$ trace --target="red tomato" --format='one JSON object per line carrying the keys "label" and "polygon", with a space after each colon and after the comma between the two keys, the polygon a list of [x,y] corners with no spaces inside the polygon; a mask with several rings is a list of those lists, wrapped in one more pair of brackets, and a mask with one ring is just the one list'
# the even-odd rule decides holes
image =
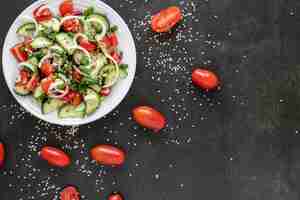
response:
{"label": "red tomato", "polygon": [[51,74],[55,72],[55,70],[53,66],[53,65],[48,62],[44,62],[41,67],[41,71],[43,75],[47,77],[51,75]]}
{"label": "red tomato", "polygon": [[118,39],[116,34],[114,33],[113,33],[106,35],[102,40],[102,41],[108,49],[108,47],[113,47],[113,48],[117,47],[118,43]]}
{"label": "red tomato", "polygon": [[125,153],[120,149],[116,147],[109,145],[98,145],[93,148],[92,148],[90,152],[92,159],[100,163],[100,164],[109,165],[122,165],[125,161]]}
{"label": "red tomato", "polygon": [[157,14],[152,17],[151,26],[153,31],[158,32],[167,32],[179,22],[183,17],[180,8],[175,6],[173,6],[162,10]]}
{"label": "red tomato", "polygon": [[82,101],[82,96],[78,93],[76,92],[74,96],[71,100],[70,103],[75,106],[78,106]]}
{"label": "red tomato", "polygon": [[109,35],[110,43],[112,47],[117,47],[118,45],[118,39],[115,33],[113,33]]}
{"label": "red tomato", "polygon": [[5,155],[5,149],[3,143],[0,142],[0,165],[1,167],[4,163]]}
{"label": "red tomato", "polygon": [[41,84],[42,90],[46,93],[48,93],[49,88],[52,83],[54,82],[52,78],[53,77],[46,77],[48,78],[44,78],[41,82]]}
{"label": "red tomato", "polygon": [[79,105],[82,101],[82,97],[80,93],[73,91],[69,91],[69,92],[65,97],[64,95],[63,100],[75,106]]}
{"label": "red tomato", "polygon": [[39,153],[42,159],[46,160],[48,163],[54,166],[61,167],[66,167],[71,164],[71,160],[67,154],[63,151],[59,149],[53,147],[47,146],[46,146],[42,148],[42,149]]}
{"label": "red tomato", "polygon": [[115,193],[111,194],[108,198],[108,200],[124,200],[123,196],[119,193]]}
{"label": "red tomato", "polygon": [[25,69],[21,69],[19,73],[20,73],[19,76],[20,76],[19,81],[18,79],[16,83],[24,85],[27,84],[30,78],[30,73],[29,71]]}
{"label": "red tomato", "polygon": [[65,188],[60,192],[60,200],[80,200],[80,195],[76,188],[72,186],[69,186]]}
{"label": "red tomato", "polygon": [[74,19],[69,19],[64,21],[63,24],[63,29],[67,32],[71,32],[75,33],[80,32],[82,28],[79,20],[77,19],[72,18]]}
{"label": "red tomato", "polygon": [[39,22],[46,21],[50,20],[53,17],[51,12],[49,8],[48,9],[47,5],[44,4],[40,6],[33,11],[33,15],[35,19]]}
{"label": "red tomato", "polygon": [[12,48],[10,50],[13,55],[19,62],[23,62],[27,60],[28,59],[28,55],[26,51],[25,50],[25,46],[27,46],[23,43],[18,43],[20,44],[17,44]]}
{"label": "red tomato", "polygon": [[163,128],[165,127],[166,121],[165,117],[159,112],[153,108],[146,106],[141,106],[134,108],[132,112],[133,114],[133,119],[139,124],[144,127],[154,130],[154,132],[158,132],[159,131]]}
{"label": "red tomato", "polygon": [[26,88],[30,91],[34,91],[34,89],[38,86],[39,80],[39,76],[36,74],[34,74],[29,81],[26,86]]}
{"label": "red tomato", "polygon": [[74,12],[74,8],[73,1],[71,0],[65,0],[60,4],[59,9],[60,15],[63,16],[70,14],[73,14]]}
{"label": "red tomato", "polygon": [[110,92],[111,94],[111,89],[109,88],[102,88],[100,92],[100,95],[103,96],[109,96]]}
{"label": "red tomato", "polygon": [[96,44],[93,43],[88,41],[88,40],[81,38],[79,41],[79,45],[85,49],[90,52],[94,51],[97,47]]}
{"label": "red tomato", "polygon": [[122,59],[120,54],[117,52],[115,51],[111,53],[112,58],[119,64],[120,64]]}
{"label": "red tomato", "polygon": [[80,83],[81,79],[82,79],[82,75],[80,74],[81,73],[76,70],[73,70],[72,73],[72,77],[76,82]]}
{"label": "red tomato", "polygon": [[192,73],[192,81],[194,84],[195,85],[202,89],[206,90],[207,91],[212,90],[217,88],[219,84],[219,80],[218,76],[214,73],[210,71],[204,69],[196,68],[198,69],[194,69]]}

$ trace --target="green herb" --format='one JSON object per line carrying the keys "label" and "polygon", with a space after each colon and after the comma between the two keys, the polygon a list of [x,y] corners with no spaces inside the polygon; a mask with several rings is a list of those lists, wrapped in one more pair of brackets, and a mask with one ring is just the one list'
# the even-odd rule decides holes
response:
{"label": "green herb", "polygon": [[82,57],[81,55],[80,63],[83,65],[88,65],[89,64],[89,60],[88,56],[83,55]]}
{"label": "green herb", "polygon": [[84,77],[81,82],[87,85],[89,85],[98,84],[98,80],[94,79],[90,77]]}
{"label": "green herb", "polygon": [[49,39],[54,41],[56,38],[57,33],[53,32],[49,32],[51,33],[47,34],[47,38],[49,38]]}
{"label": "green herb", "polygon": [[115,26],[111,26],[109,32],[112,33],[119,31],[118,30],[118,26],[114,25]]}
{"label": "green herb", "polygon": [[67,32],[68,36],[72,37],[72,39],[75,35],[75,34],[71,32]]}
{"label": "green herb", "polygon": [[126,64],[121,64],[120,66],[119,64],[120,74],[121,79],[122,78],[126,78],[128,75],[128,65]]}
{"label": "green herb", "polygon": [[34,57],[38,59],[39,60],[40,60],[46,55],[42,52],[44,51],[39,50],[41,51],[34,52],[29,55],[29,58],[33,58]]}
{"label": "green herb", "polygon": [[89,16],[93,14],[94,14],[94,6],[93,8],[92,6],[87,8],[83,11],[83,15],[85,16]]}

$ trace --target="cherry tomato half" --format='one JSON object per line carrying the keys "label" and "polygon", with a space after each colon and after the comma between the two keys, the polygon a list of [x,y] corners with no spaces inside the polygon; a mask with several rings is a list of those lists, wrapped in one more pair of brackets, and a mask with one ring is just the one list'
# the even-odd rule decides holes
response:
{"label": "cherry tomato half", "polygon": [[86,39],[81,38],[79,41],[79,45],[85,49],[89,52],[90,52],[94,51],[97,47],[96,44],[95,44],[91,42]]}
{"label": "cherry tomato half", "polygon": [[116,48],[118,45],[118,39],[116,34],[114,33],[112,33],[107,35],[102,39],[102,42],[105,44],[106,48]]}
{"label": "cherry tomato half", "polygon": [[115,51],[111,53],[112,58],[119,64],[121,63],[122,59],[121,55],[117,52]]}
{"label": "cherry tomato half", "polygon": [[44,78],[41,82],[41,86],[43,91],[47,94],[49,89],[50,85],[54,82],[51,76],[50,76],[46,78]]}
{"label": "cherry tomato half", "polygon": [[194,84],[195,85],[200,88],[207,91],[212,90],[217,88],[220,82],[218,76],[213,72],[208,70],[197,68],[198,69],[194,69],[192,73],[192,81]]}
{"label": "cherry tomato half", "polygon": [[10,50],[13,55],[19,62],[23,62],[27,60],[28,59],[28,55],[26,51],[25,50],[25,46],[27,46],[23,43],[18,43],[20,44],[17,44],[12,48]]}
{"label": "cherry tomato half", "polygon": [[30,78],[30,73],[29,71],[25,69],[21,69],[19,73],[19,78],[16,83],[18,84],[25,85],[29,82]]}
{"label": "cherry tomato half", "polygon": [[60,4],[59,9],[59,11],[61,16],[65,16],[69,14],[73,14],[74,12],[74,5],[72,0],[65,0]]}
{"label": "cherry tomato half", "polygon": [[167,32],[179,22],[183,18],[182,15],[180,8],[175,6],[173,6],[162,10],[157,14],[152,17],[151,26],[153,31],[158,32]]}
{"label": "cherry tomato half", "polygon": [[39,22],[51,20],[53,16],[50,10],[47,5],[44,4],[40,6],[33,11],[33,15],[35,19]]}
{"label": "cherry tomato half", "polygon": [[71,164],[71,160],[67,154],[63,151],[59,149],[52,147],[48,146],[44,146],[39,153],[42,159],[46,160],[48,163],[54,166],[61,167],[66,167]]}
{"label": "cherry tomato half", "polygon": [[4,163],[5,155],[5,151],[4,144],[0,142],[0,168]]}
{"label": "cherry tomato half", "polygon": [[41,72],[44,76],[48,77],[49,76],[55,72],[55,70],[52,64],[48,62],[44,62],[43,64],[42,62],[41,68]]}
{"label": "cherry tomato half", "polygon": [[64,99],[63,100],[70,103],[71,104],[75,106],[79,105],[82,101],[82,97],[80,93],[70,90],[68,94],[62,98]]}
{"label": "cherry tomato half", "polygon": [[80,194],[77,190],[76,187],[70,186],[69,186],[65,188],[60,192],[60,200],[80,200]]}
{"label": "cherry tomato half", "polygon": [[93,160],[94,160],[100,163],[100,164],[109,165],[122,165],[125,161],[125,155],[124,151],[116,147],[109,145],[97,145],[91,149],[90,154]]}
{"label": "cherry tomato half", "polygon": [[103,96],[109,96],[110,92],[111,94],[111,89],[107,87],[108,88],[102,88],[100,92],[100,95]]}
{"label": "cherry tomato half", "polygon": [[164,116],[158,111],[151,107],[147,106],[141,106],[134,108],[132,112],[133,114],[133,119],[139,124],[144,127],[151,129],[155,132],[159,132],[162,128],[164,128],[166,124],[166,120]]}
{"label": "cherry tomato half", "polygon": [[26,85],[26,88],[30,91],[34,91],[34,89],[38,86],[39,80],[39,76],[36,74],[32,75],[32,76]]}
{"label": "cherry tomato half", "polygon": [[63,25],[63,29],[67,32],[70,32],[77,33],[81,31],[82,27],[82,26],[79,20],[78,19],[74,19],[74,18],[72,19],[68,19],[64,21],[62,27]]}
{"label": "cherry tomato half", "polygon": [[112,193],[108,198],[108,200],[124,200],[123,196],[119,193]]}

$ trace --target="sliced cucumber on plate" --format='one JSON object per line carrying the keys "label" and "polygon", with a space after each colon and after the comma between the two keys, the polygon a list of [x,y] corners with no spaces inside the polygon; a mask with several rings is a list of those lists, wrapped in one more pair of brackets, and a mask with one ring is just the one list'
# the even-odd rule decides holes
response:
{"label": "sliced cucumber on plate", "polygon": [[84,100],[86,104],[86,114],[89,115],[95,112],[98,107],[99,107],[101,100],[99,95],[95,91],[91,89],[87,89],[87,92],[85,96],[84,95]]}
{"label": "sliced cucumber on plate", "polygon": [[58,117],[61,118],[83,118],[85,116],[86,110],[86,105],[84,102],[77,106],[75,106],[68,104],[67,104],[61,107],[58,112]]}
{"label": "sliced cucumber on plate", "polygon": [[47,99],[42,105],[42,112],[43,114],[47,114],[55,111],[60,108],[64,105],[64,102],[62,100],[53,98],[49,98],[51,99]]}

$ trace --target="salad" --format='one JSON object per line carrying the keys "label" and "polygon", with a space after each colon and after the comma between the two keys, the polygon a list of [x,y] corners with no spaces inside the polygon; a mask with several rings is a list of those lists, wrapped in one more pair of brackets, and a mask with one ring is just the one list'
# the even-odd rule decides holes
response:
{"label": "salad", "polygon": [[19,63],[19,74],[14,86],[15,93],[22,96],[31,95],[41,107],[42,114],[47,114],[58,110],[58,118],[82,118],[95,112],[105,97],[110,95],[112,87],[122,78],[126,78],[128,65],[122,63],[122,53],[118,48],[118,39],[116,33],[118,27],[111,24],[106,16],[98,12],[92,7],[87,8],[83,11],[75,9],[72,0],[64,0],[59,7],[59,15],[55,15],[45,3],[35,9],[30,17],[26,17],[26,22],[18,28],[16,34],[22,38],[22,42],[17,44],[11,48],[12,55],[16,58]]}

